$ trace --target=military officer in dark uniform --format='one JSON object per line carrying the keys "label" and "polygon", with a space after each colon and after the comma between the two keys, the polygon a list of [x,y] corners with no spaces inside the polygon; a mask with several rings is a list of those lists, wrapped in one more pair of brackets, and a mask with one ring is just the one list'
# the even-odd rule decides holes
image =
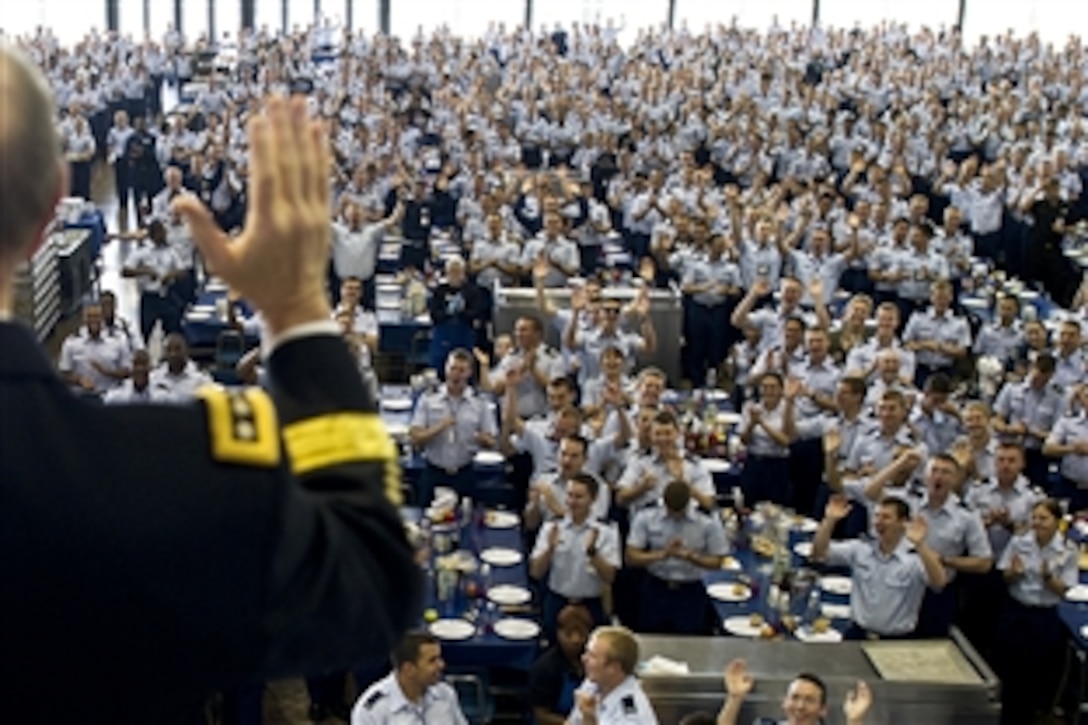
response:
{"label": "military officer in dark uniform", "polygon": [[252,213],[242,234],[229,243],[201,203],[190,197],[176,202],[206,258],[219,275],[261,311],[270,335],[265,341],[272,392],[207,390],[192,406],[93,407],[74,398],[56,377],[30,331],[14,322],[14,270],[36,247],[68,180],[54,128],[51,95],[37,71],[11,47],[0,46],[0,346],[0,570],[6,589],[0,600],[0,695],[7,720],[18,722],[171,723],[193,723],[209,690],[345,666],[387,653],[418,614],[421,586],[393,499],[400,486],[393,447],[331,316],[322,288],[328,248],[328,143],[319,125],[307,119],[304,102],[274,98],[250,124],[251,169],[255,180]]}

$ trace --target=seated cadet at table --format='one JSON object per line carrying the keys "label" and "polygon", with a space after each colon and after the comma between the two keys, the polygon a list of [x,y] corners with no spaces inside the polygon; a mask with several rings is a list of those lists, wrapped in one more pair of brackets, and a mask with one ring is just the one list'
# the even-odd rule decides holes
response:
{"label": "seated cadet at table", "polygon": [[1076,390],[1075,400],[1079,405],[1074,413],[1060,417],[1043,445],[1043,455],[1061,458],[1060,469],[1061,478],[1060,495],[1070,497],[1070,510],[1076,512],[1088,509],[1088,385],[1081,385]]}
{"label": "seated cadet at table", "polygon": [[796,435],[794,417],[794,398],[800,387],[797,380],[789,380],[789,394],[784,394],[783,376],[776,372],[763,373],[759,381],[759,400],[745,403],[739,427],[741,441],[749,448],[742,477],[746,501],[770,501],[784,505],[790,500],[789,459],[790,446]]}
{"label": "seated cadet at table", "polygon": [[582,654],[594,624],[588,609],[581,605],[566,605],[557,615],[556,642],[534,662],[529,672],[529,699],[536,725],[564,725],[567,714],[574,708],[574,692],[585,676]]}
{"label": "seated cadet at table", "polygon": [[665,487],[662,506],[642,509],[633,517],[625,549],[625,557],[630,567],[645,567],[648,575],[643,578],[639,631],[664,634],[709,634],[707,626],[708,599],[702,579],[704,570],[719,570],[723,559],[730,551],[720,519],[691,507],[691,487],[682,480],[674,480]]}
{"label": "seated cadet at table", "polygon": [[199,368],[195,362],[190,359],[187,343],[181,333],[172,333],[166,337],[164,344],[164,361],[150,373],[150,386],[162,393],[172,402],[184,402],[194,398],[199,388],[212,382],[211,377]]}
{"label": "seated cadet at table", "polygon": [[629,463],[616,485],[616,503],[629,507],[632,514],[644,508],[657,505],[669,481],[680,480],[690,485],[692,501],[708,511],[715,507],[715,487],[710,473],[700,459],[691,456],[682,449],[677,418],[671,411],[660,411],[653,419],[650,430],[652,452],[647,456],[640,456]]}
{"label": "seated cadet at table", "polygon": [[1057,500],[1047,499],[1035,504],[1032,510],[1030,530],[1015,536],[1004,550],[997,567],[1003,574],[1009,593],[1000,622],[996,671],[1002,682],[1002,705],[1001,722],[1005,725],[1018,725],[1031,722],[1035,713],[1042,708],[1048,710],[1055,699],[1065,657],[1064,651],[1068,633],[1056,610],[1067,590],[1078,583],[1077,548],[1058,531],[1062,513]]}
{"label": "seated cadet at table", "polygon": [[442,679],[445,663],[442,657],[440,639],[426,633],[413,632],[406,635],[392,652],[393,670],[387,676],[368,687],[360,696],[351,711],[351,725],[396,725],[403,722],[410,722],[422,725],[467,725],[467,721],[461,708],[456,690]]}
{"label": "seated cadet at table", "polygon": [[150,356],[146,350],[141,349],[132,354],[131,371],[131,376],[116,387],[106,392],[102,400],[107,404],[148,403],[169,402],[171,397],[165,392],[150,385]]}
{"label": "seated cadet at table", "polygon": [[[102,314],[102,326],[103,334],[110,337],[114,337],[125,343],[131,353],[144,347],[143,341],[140,337],[139,330],[128,320],[116,314],[116,296],[112,291],[103,290],[99,296],[99,302]],[[85,332],[86,326],[80,328],[81,333]]]}
{"label": "seated cadet at table", "polygon": [[805,323],[800,317],[791,317],[782,322],[782,337],[779,343],[764,348],[754,364],[750,372],[751,377],[758,380],[767,372],[774,372],[786,377],[794,375],[794,371],[804,365],[806,360],[805,339]]}
{"label": "seated cadet at table", "polygon": [[599,624],[607,621],[601,598],[604,588],[612,583],[621,564],[619,535],[614,525],[595,520],[591,515],[591,507],[598,494],[600,483],[592,476],[580,474],[568,481],[566,491],[566,514],[543,525],[538,533],[530,559],[530,574],[536,579],[547,577],[541,603],[542,623],[545,634],[550,640],[554,634],[558,612],[568,604],[581,604],[589,610],[595,622]]}
{"label": "seated cadet at table", "polygon": [[843,466],[844,473],[850,475],[868,476],[883,468],[896,458],[903,449],[916,447],[921,443],[907,422],[908,412],[903,395],[897,391],[892,390],[885,392],[877,407],[878,427],[861,438],[854,447]]}
{"label": "seated cadet at table", "polygon": [[[595,475],[584,470],[586,464],[589,445],[589,441],[581,435],[575,434],[564,437],[559,443],[558,470],[553,473],[548,473],[536,479],[531,483],[523,520],[526,531],[536,531],[543,522],[561,518],[568,513],[565,502],[567,483],[579,474]],[[608,486],[601,484],[591,506],[591,518],[595,520],[607,520],[611,501],[610,490]]]}
{"label": "seated cadet at table", "polygon": [[102,321],[102,309],[99,303],[88,303],[83,307],[83,320],[85,332],[78,332],[67,337],[62,345],[58,362],[58,371],[62,379],[80,393],[93,396],[100,395],[118,386],[129,374],[131,355],[127,343],[121,339],[105,334]]}
{"label": "seated cadet at table", "polygon": [[165,334],[179,331],[181,312],[171,294],[171,285],[188,273],[174,248],[169,245],[164,224],[156,219],[150,223],[147,229],[147,236],[150,242],[139,247],[127,256],[123,264],[122,277],[135,278],[140,291],[140,330],[144,340],[148,342],[156,322],[161,322]]}
{"label": "seated cadet at table", "polygon": [[1037,356],[1031,364],[1025,380],[1021,382],[1008,382],[1002,388],[993,404],[992,427],[1002,440],[1022,444],[1025,454],[1025,474],[1033,485],[1047,486],[1048,463],[1042,452],[1043,445],[1054,424],[1062,416],[1062,392],[1052,381],[1055,365],[1054,357],[1047,352]]}
{"label": "seated cadet at table", "polygon": [[843,496],[833,496],[829,501],[813,542],[812,561],[851,568],[852,589],[850,600],[853,622],[846,636],[852,639],[904,638],[913,635],[926,587],[939,590],[946,584],[946,574],[938,555],[927,544],[928,527],[925,519],[917,515],[911,520],[909,507],[903,500],[893,497],[884,498],[874,513],[875,538],[831,542],[830,537],[836,523],[848,516],[851,506]]}
{"label": "seated cadet at table", "polygon": [[635,669],[639,661],[639,648],[637,640],[630,631],[622,627],[598,627],[591,635],[583,655],[586,678],[575,694],[575,705],[567,720],[567,725],[621,725],[658,725],[658,719],[635,674]]}
{"label": "seated cadet at table", "polygon": [[[820,725],[828,717],[827,687],[823,680],[815,674],[804,672],[794,677],[788,686],[780,707],[787,719],[775,721],[769,718],[758,718],[753,725]],[[755,685],[755,679],[750,673],[744,660],[735,658],[726,666],[723,676],[727,697],[715,720],[710,721],[717,725],[737,725],[744,701]],[[872,705],[872,693],[867,684],[859,680],[854,689],[847,692],[842,708],[847,725],[863,725],[867,714]],[[690,725],[689,721],[683,720],[680,725]]]}
{"label": "seated cadet at table", "polygon": [[950,454],[938,453],[930,458],[927,467],[925,496],[919,503],[917,512],[927,523],[927,544],[938,556],[945,569],[945,586],[938,591],[926,590],[915,633],[920,637],[945,637],[955,618],[958,601],[957,573],[986,574],[993,566],[993,552],[980,514],[962,501],[953,491],[960,475],[960,466]]}
{"label": "seated cadet at table", "polygon": [[956,363],[967,355],[971,347],[971,333],[967,318],[955,315],[951,308],[953,297],[952,284],[947,280],[939,280],[933,283],[930,293],[931,307],[924,311],[918,310],[911,315],[902,334],[902,339],[907,349],[915,352],[917,357],[915,384],[920,387],[931,374],[938,372],[953,374]]}
{"label": "seated cadet at table", "polygon": [[1064,320],[1059,326],[1057,347],[1054,351],[1055,361],[1054,383],[1064,389],[1077,385],[1083,382],[1088,372],[1088,359],[1082,346],[1082,336],[1080,323],[1075,320]]}
{"label": "seated cadet at table", "polygon": [[438,390],[423,395],[417,401],[412,416],[409,433],[413,445],[421,450],[426,468],[421,472],[416,493],[416,504],[424,507],[430,504],[435,487],[439,485],[452,485],[461,495],[467,495],[474,485],[473,458],[480,449],[494,448],[497,425],[493,411],[485,398],[476,395],[469,384],[473,368],[473,357],[466,349],[458,348],[450,353],[445,362],[446,381]]}
{"label": "seated cadet at table", "polygon": [[1053,356],[1054,351],[1047,328],[1040,320],[1024,321],[1023,326],[1024,342],[1016,352],[1013,362],[1006,371],[1007,378],[1012,381],[1020,381],[1025,377],[1031,364],[1042,354],[1049,354]]}

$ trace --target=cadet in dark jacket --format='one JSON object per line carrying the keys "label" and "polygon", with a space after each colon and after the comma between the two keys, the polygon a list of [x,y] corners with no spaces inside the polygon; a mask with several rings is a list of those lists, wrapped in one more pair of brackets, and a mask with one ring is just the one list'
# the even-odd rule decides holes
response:
{"label": "cadet in dark jacket", "polygon": [[400,485],[394,449],[337,330],[322,288],[328,251],[327,142],[319,126],[307,118],[304,103],[276,98],[249,124],[254,203],[244,232],[231,243],[215,226],[210,213],[192,196],[176,202],[211,268],[263,313],[273,393],[206,389],[195,406],[93,407],[73,398],[53,373],[30,331],[14,322],[14,268],[36,248],[67,182],[54,128],[51,95],[25,58],[0,45],[0,294],[0,574],[5,586],[0,601],[0,695],[7,720],[25,722],[192,723],[210,690],[346,666],[387,653],[418,614],[421,587],[394,503]]}

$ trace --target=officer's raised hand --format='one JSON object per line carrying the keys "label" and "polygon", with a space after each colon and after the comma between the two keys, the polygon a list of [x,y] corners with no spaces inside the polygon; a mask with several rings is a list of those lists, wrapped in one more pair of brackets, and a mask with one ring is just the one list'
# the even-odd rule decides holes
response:
{"label": "officer's raised hand", "polygon": [[871,690],[865,682],[859,680],[855,688],[847,692],[844,700],[843,709],[848,725],[861,725],[872,704],[872,697]]}
{"label": "officer's raised hand", "polygon": [[194,195],[185,195],[174,201],[174,208],[188,222],[193,238],[211,269],[237,292],[260,310],[272,336],[296,325],[328,319],[331,312],[324,291],[330,241],[329,194],[328,174],[331,162],[326,131],[321,121],[309,118],[305,99],[273,96],[260,114],[253,115],[248,125],[250,180],[248,213],[243,231],[233,241],[218,227],[209,209]]}
{"label": "officer's raised hand", "polygon": [[755,682],[754,678],[748,670],[745,660],[737,658],[731,661],[725,669],[723,678],[728,696],[736,698],[745,698],[751,691]]}

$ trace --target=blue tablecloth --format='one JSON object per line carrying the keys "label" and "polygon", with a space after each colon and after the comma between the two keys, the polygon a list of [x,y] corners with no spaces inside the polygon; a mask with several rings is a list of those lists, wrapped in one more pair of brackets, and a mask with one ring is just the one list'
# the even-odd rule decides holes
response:
{"label": "blue tablecloth", "polygon": [[65,229],[87,229],[91,234],[90,238],[92,259],[97,259],[105,240],[106,231],[106,227],[103,215],[98,209],[86,212],[76,222],[63,224]]}
{"label": "blue tablecloth", "polygon": [[[230,329],[234,329],[216,314],[217,304],[227,296],[226,290],[203,290],[198,295],[196,301],[184,315],[182,321],[183,334],[190,348],[214,348],[218,342],[220,334]],[[247,331],[245,323],[252,317],[252,312],[242,300],[237,303],[241,315],[235,319],[243,325],[243,330],[248,346],[259,343],[257,331],[251,327]]]}
{"label": "blue tablecloth", "polygon": [[[719,621],[736,616],[746,616],[757,613],[769,618],[766,605],[768,581],[767,571],[761,573],[759,568],[771,566],[771,560],[757,554],[749,548],[733,551],[732,557],[740,565],[740,569],[707,571],[703,578],[707,586],[720,582],[739,582],[754,584],[752,598],[742,602],[725,602],[710,597]],[[822,575],[825,569],[796,554],[791,548],[798,543],[812,540],[813,534],[793,531],[789,539],[791,550],[790,566],[793,571],[803,567],[812,568]],[[849,605],[849,595],[838,595],[821,590],[821,601],[826,604]],[[850,619],[832,619],[832,627],[843,633],[850,627]],[[791,604],[791,613],[803,614],[808,601],[798,601]],[[816,581],[812,586],[819,586]]]}
{"label": "blue tablecloth", "polygon": [[[1073,641],[1080,650],[1088,653],[1088,639],[1084,631],[1088,624],[1088,603],[1064,601],[1059,606],[1059,613],[1063,621],[1069,629]],[[1074,526],[1069,533],[1069,538],[1079,546],[1085,541],[1088,541],[1088,536],[1082,535]],[[1079,584],[1088,585],[1088,571],[1080,570],[1079,575]]]}
{"label": "blue tablecloth", "polygon": [[[452,667],[500,667],[528,671],[539,652],[539,639],[517,640],[506,639],[497,635],[488,627],[477,627],[477,634],[467,640],[443,641],[443,659]],[[499,529],[478,525],[461,531],[461,546],[476,554],[490,547],[502,547],[522,552],[523,558],[517,565],[505,567],[491,567],[490,581],[492,586],[506,584],[528,588],[528,564],[519,527]],[[425,608],[436,608],[443,617],[459,618],[466,614],[472,604],[483,608],[485,600],[470,602],[462,595],[449,604],[441,604],[436,601],[436,592],[429,586],[425,596]],[[410,520],[418,520],[420,513],[415,509],[405,509],[405,516]],[[508,615],[525,618],[523,614]],[[498,617],[508,616],[499,613]]]}

